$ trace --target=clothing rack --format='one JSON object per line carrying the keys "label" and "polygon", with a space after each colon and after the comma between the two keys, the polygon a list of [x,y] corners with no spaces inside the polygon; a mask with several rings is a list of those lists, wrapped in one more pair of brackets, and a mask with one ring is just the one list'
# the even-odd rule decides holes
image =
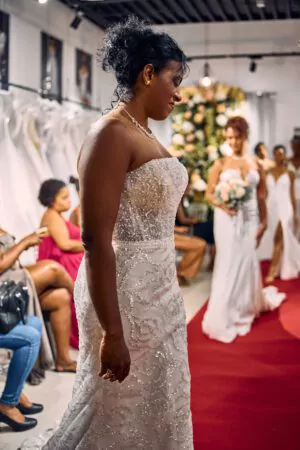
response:
{"label": "clothing rack", "polygon": [[34,93],[39,95],[42,97],[47,98],[51,100],[56,100],[60,102],[65,102],[78,105],[79,106],[86,110],[94,111],[98,112],[102,112],[103,111],[99,108],[92,106],[88,106],[78,101],[70,99],[67,97],[63,97],[59,99],[55,96],[51,96],[43,95],[43,93],[42,89],[36,89],[26,86],[14,83],[8,83],[9,88],[10,87],[14,87],[22,90],[28,92]]}

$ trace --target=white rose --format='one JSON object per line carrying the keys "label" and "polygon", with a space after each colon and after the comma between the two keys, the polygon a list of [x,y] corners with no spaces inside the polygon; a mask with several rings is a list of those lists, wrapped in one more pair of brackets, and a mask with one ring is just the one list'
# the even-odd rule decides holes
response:
{"label": "white rose", "polygon": [[220,147],[220,151],[223,156],[231,156],[232,154],[232,150],[231,148],[227,142],[223,143]]}
{"label": "white rose", "polygon": [[204,132],[201,130],[197,130],[195,134],[197,139],[201,141],[203,141],[205,136],[204,137]]}
{"label": "white rose", "polygon": [[183,118],[182,114],[175,114],[177,115],[173,116],[173,120],[178,124],[181,124],[183,120]]}
{"label": "white rose", "polygon": [[183,121],[182,128],[185,133],[192,133],[190,132],[194,131],[195,127],[194,126],[191,122],[185,121],[184,123]]}
{"label": "white rose", "polygon": [[217,114],[216,120],[217,124],[221,127],[225,127],[225,126],[227,123],[227,117],[223,114],[219,114],[218,116]]}
{"label": "white rose", "polygon": [[194,104],[196,104],[203,103],[204,101],[204,97],[203,99],[202,95],[198,94],[194,96],[193,99]]}
{"label": "white rose", "polygon": [[216,152],[210,152],[208,156],[210,161],[216,161],[214,160],[218,159],[218,153]]}
{"label": "white rose", "polygon": [[215,95],[216,100],[222,102],[220,101],[225,101],[226,99],[227,98],[225,93],[219,92]]}
{"label": "white rose", "polygon": [[172,143],[175,145],[184,145],[184,137],[180,134],[175,134],[172,139]]}
{"label": "white rose", "polygon": [[245,189],[241,187],[239,187],[236,191],[236,198],[238,199],[242,199],[240,198],[244,197],[245,193]]}
{"label": "white rose", "polygon": [[207,152],[210,154],[211,153],[217,153],[217,147],[213,145],[209,145],[207,148]]}
{"label": "white rose", "polygon": [[195,191],[202,192],[206,191],[207,185],[203,179],[197,179],[192,185],[192,187]]}
{"label": "white rose", "polygon": [[195,107],[194,106],[194,101],[190,100],[188,103],[188,106],[191,108]]}

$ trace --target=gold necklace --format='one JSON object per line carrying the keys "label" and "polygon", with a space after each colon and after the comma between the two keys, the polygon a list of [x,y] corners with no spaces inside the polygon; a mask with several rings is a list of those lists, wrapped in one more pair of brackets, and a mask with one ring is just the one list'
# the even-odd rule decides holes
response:
{"label": "gold necklace", "polygon": [[138,128],[151,139],[155,139],[155,135],[151,132],[153,131],[148,132],[148,130],[139,123],[126,109],[125,107],[123,110],[128,116],[134,125]]}

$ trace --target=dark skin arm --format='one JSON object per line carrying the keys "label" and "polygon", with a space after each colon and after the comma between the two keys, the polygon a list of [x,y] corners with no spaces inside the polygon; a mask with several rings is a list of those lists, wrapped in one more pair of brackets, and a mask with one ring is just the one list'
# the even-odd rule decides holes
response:
{"label": "dark skin arm", "polygon": [[291,179],[290,188],[290,193],[291,201],[293,209],[293,218],[295,230],[297,228],[298,224],[298,220],[296,212],[296,205],[295,186],[295,175],[293,172],[289,171],[290,181]]}
{"label": "dark skin arm", "polygon": [[[83,240],[86,252],[86,267],[89,291],[100,323],[103,331],[103,337],[100,348],[100,357],[101,363],[100,374],[103,378],[121,382],[128,376],[130,368],[130,356],[125,342],[117,295],[116,266],[115,254],[112,244],[112,237],[126,175],[131,163],[131,150],[133,146],[123,124],[117,120],[104,123],[95,139],[91,138],[79,161],[79,169],[81,189],[81,203],[83,222]],[[108,369],[112,371],[116,377],[107,376]]]}
{"label": "dark skin arm", "polygon": [[177,211],[177,219],[179,220],[180,224],[185,225],[192,225],[195,223],[195,219],[188,217],[185,215],[183,207],[181,203],[180,204]]}
{"label": "dark skin arm", "polygon": [[[43,235],[36,233],[31,234],[31,235],[24,237],[21,241],[17,243],[9,249],[0,253],[0,274],[7,270],[15,264],[23,252],[31,247],[35,246],[39,244]],[[7,234],[2,230],[0,230],[0,235]]]}
{"label": "dark skin arm", "polygon": [[257,198],[259,214],[260,223],[257,231],[256,238],[256,243],[257,247],[258,247],[267,227],[267,218],[266,199],[267,193],[265,177],[265,173],[262,167],[258,165],[258,170],[260,177],[260,181],[257,190]]}
{"label": "dark skin arm", "polygon": [[215,189],[219,181],[220,176],[222,171],[222,162],[218,159],[214,164],[210,170],[208,178],[208,183],[206,192],[205,197],[206,201],[212,205],[212,206],[221,208],[222,209],[228,214],[232,216],[236,215],[236,211],[224,205],[218,203],[216,198],[215,195]]}

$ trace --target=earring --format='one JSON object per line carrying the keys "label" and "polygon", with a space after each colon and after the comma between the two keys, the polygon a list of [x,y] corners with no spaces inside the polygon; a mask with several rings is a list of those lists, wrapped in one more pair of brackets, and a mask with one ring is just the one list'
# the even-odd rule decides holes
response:
{"label": "earring", "polygon": [[148,87],[150,84],[150,80],[148,80],[146,81],[145,79],[145,83]]}

